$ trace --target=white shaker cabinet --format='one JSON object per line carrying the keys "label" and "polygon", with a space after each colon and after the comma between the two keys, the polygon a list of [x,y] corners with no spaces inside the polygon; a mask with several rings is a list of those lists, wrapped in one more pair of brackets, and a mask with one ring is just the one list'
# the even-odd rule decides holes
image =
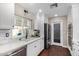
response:
{"label": "white shaker cabinet", "polygon": [[0,3],[0,29],[9,29],[13,28],[14,24],[14,4],[12,3]]}
{"label": "white shaker cabinet", "polygon": [[39,44],[40,44],[39,40],[36,41],[31,43],[27,45],[27,56],[37,56],[39,52],[40,47]]}
{"label": "white shaker cabinet", "polygon": [[40,54],[40,53],[44,48],[44,43],[43,45],[44,41],[42,39],[38,39],[40,40],[37,40],[27,45],[27,56],[36,56]]}

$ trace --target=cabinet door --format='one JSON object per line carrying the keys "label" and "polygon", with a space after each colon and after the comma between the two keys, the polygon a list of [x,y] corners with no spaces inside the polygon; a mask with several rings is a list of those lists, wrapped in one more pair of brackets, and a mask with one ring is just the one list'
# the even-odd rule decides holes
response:
{"label": "cabinet door", "polygon": [[27,45],[27,56],[37,56],[40,52],[40,40],[38,40],[34,42]]}
{"label": "cabinet door", "polygon": [[44,38],[43,38],[41,39],[40,40],[40,53],[44,48]]}
{"label": "cabinet door", "polygon": [[12,3],[0,3],[0,29],[8,29],[12,28],[12,27],[14,24],[14,4]]}
{"label": "cabinet door", "polygon": [[36,49],[37,45],[36,47],[36,42],[33,42],[27,45],[27,56],[36,56]]}
{"label": "cabinet door", "polygon": [[37,46],[36,49],[36,55],[39,55],[40,51],[41,53],[40,48],[40,40],[41,39],[37,40],[36,45]]}

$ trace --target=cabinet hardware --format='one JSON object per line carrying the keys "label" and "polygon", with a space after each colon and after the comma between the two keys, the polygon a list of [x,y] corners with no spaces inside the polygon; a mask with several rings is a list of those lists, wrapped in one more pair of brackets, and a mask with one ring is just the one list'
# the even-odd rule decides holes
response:
{"label": "cabinet hardware", "polygon": [[12,27],[14,27],[13,25]]}
{"label": "cabinet hardware", "polygon": [[9,37],[9,33],[6,33],[6,37]]}

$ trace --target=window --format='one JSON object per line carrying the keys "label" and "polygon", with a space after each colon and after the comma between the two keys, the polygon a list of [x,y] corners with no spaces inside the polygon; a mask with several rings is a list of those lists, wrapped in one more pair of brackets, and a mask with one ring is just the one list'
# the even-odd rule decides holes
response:
{"label": "window", "polygon": [[[15,23],[16,23],[13,30],[12,31],[12,35],[14,38],[17,37],[22,37],[26,36],[26,32],[28,32],[28,35],[30,33],[31,29],[31,25],[32,21],[29,19],[24,17],[18,16],[16,16],[16,20]],[[19,34],[21,35],[18,35]]]}

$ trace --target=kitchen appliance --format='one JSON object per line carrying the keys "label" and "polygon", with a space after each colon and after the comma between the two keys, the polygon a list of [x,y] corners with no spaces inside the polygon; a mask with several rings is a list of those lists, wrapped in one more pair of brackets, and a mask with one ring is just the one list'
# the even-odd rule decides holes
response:
{"label": "kitchen appliance", "polygon": [[34,30],[34,34],[36,37],[40,37],[40,31],[38,30]]}
{"label": "kitchen appliance", "polygon": [[36,29],[34,29],[32,35],[32,37],[40,37],[40,31]]}
{"label": "kitchen appliance", "polygon": [[49,39],[51,38],[48,38],[48,24],[46,23],[44,23],[44,49],[50,48],[49,47]]}

